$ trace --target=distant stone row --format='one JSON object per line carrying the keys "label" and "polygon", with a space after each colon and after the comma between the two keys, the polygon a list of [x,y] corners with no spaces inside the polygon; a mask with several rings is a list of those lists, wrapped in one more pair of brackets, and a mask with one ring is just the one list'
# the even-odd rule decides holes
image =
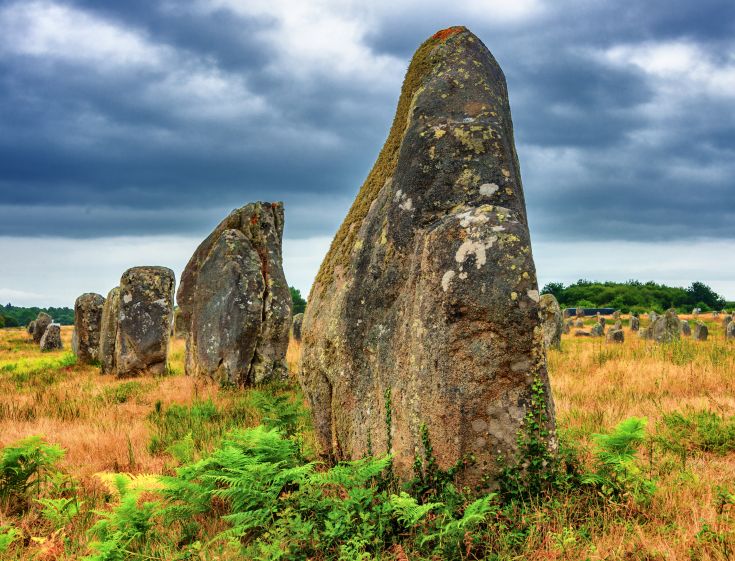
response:
{"label": "distant stone row", "polygon": [[40,312],[35,320],[31,321],[27,326],[27,330],[36,344],[39,344],[41,351],[49,351],[63,349],[63,344],[61,338],[61,327],[59,323],[54,322],[50,315],[44,312]]}
{"label": "distant stone row", "polygon": [[145,371],[161,373],[165,370],[172,322],[175,279],[173,271],[164,267],[149,266],[130,268],[122,275],[119,286],[112,289],[107,298],[95,293],[85,293],[77,298],[75,304],[75,318],[72,348],[81,364],[100,364],[103,373],[129,377]]}

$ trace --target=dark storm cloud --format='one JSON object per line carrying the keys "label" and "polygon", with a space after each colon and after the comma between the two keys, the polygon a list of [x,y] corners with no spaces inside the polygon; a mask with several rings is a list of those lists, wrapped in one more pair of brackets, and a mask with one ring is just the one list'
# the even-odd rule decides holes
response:
{"label": "dark storm cloud", "polygon": [[[370,28],[354,57],[355,65],[370,57],[370,68],[350,68],[351,59],[302,64],[295,51],[293,68],[268,35],[284,23],[269,13],[248,14],[193,1],[189,10],[165,1],[98,2],[78,0],[63,5],[121,33],[112,47],[102,42],[100,52],[53,42],[42,47],[5,45],[0,57],[0,235],[58,235],[72,237],[158,233],[202,233],[229,209],[254,199],[286,200],[289,237],[332,235],[381,146],[392,116],[403,71],[415,47],[433,31],[450,24],[467,24],[491,49],[507,75],[531,225],[543,239],[616,239],[657,240],[703,236],[732,237],[735,167],[735,96],[723,90],[718,72],[735,72],[735,8],[731,2],[553,2],[538,11],[497,23],[490,14],[473,23],[461,9],[376,8]],[[671,88],[672,77],[655,73],[625,51],[619,57],[615,48],[633,49],[635,55],[666,42],[681,45],[703,59],[702,89],[686,71],[680,88]],[[28,3],[41,11],[54,4]],[[0,11],[20,5],[0,2]]]}

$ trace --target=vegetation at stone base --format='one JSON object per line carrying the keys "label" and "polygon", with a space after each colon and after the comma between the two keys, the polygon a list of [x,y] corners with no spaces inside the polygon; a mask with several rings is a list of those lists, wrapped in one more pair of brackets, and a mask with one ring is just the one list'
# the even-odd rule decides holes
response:
{"label": "vegetation at stone base", "polygon": [[604,282],[582,280],[565,287],[563,283],[548,283],[540,292],[553,294],[562,308],[569,307],[608,307],[622,310],[624,312],[647,312],[653,310],[660,313],[670,308],[675,308],[682,312],[690,313],[693,308],[698,307],[704,311],[721,310],[727,305],[725,299],[716,293],[708,286],[700,282],[693,282],[688,288],[672,287],[650,281],[643,283],[634,279],[623,283],[610,281]]}
{"label": "vegetation at stone base", "polygon": [[10,327],[25,326],[36,318],[40,312],[45,312],[51,316],[55,322],[65,325],[73,325],[74,321],[74,309],[66,307],[57,308],[53,307],[47,308],[29,307],[31,308],[14,306],[10,303],[4,306],[0,306],[0,326]]}
{"label": "vegetation at stone base", "polygon": [[[236,393],[180,375],[117,380],[83,364],[49,369],[25,380],[11,380],[12,372],[0,370],[0,448],[31,451],[59,445],[65,456],[42,462],[41,475],[25,490],[15,483],[13,510],[0,504],[0,559],[146,559],[351,559],[378,560],[527,559],[726,560],[735,554],[735,449],[733,445],[735,348],[714,327],[711,341],[658,346],[631,336],[618,346],[564,336],[563,350],[548,353],[549,372],[557,406],[560,447],[554,454],[544,447],[543,386],[535,384],[529,419],[519,437],[518,455],[510,459],[500,488],[482,493],[457,487],[453,479],[463,463],[442,471],[433,455],[430,431],[424,427],[422,454],[416,458],[416,478],[403,486],[388,476],[389,457],[367,458],[334,466],[320,464],[312,450],[313,436],[299,391],[287,384]],[[64,352],[42,355],[19,329],[0,332],[0,364],[63,358]],[[179,372],[183,341],[175,341],[171,356]],[[21,441],[44,432],[43,440]],[[166,443],[151,450],[155,438]],[[67,344],[71,329],[61,330]]]}
{"label": "vegetation at stone base", "polygon": [[290,292],[293,305],[292,311],[293,315],[304,313],[306,306],[307,302],[302,296],[299,289],[293,287],[289,287]]}

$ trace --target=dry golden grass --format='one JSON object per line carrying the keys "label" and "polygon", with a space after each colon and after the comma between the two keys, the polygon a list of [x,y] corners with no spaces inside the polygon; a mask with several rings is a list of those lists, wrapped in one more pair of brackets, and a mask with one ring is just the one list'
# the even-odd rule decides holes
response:
{"label": "dry golden grass", "polygon": [[[30,435],[39,434],[67,450],[62,467],[82,481],[90,481],[90,475],[102,471],[122,471],[136,473],[164,473],[172,468],[170,455],[150,452],[151,427],[148,417],[156,405],[187,404],[207,398],[222,406],[232,401],[232,393],[183,375],[183,340],[174,340],[170,353],[170,376],[138,378],[135,392],[122,403],[114,400],[115,388],[129,382],[100,374],[97,368],[75,366],[48,367],[49,362],[68,360],[68,351],[41,354],[22,329],[0,329],[0,447]],[[735,342],[727,342],[719,322],[707,318],[711,335],[706,343],[685,339],[679,344],[661,346],[642,340],[625,328],[626,341],[618,346],[599,339],[563,337],[562,352],[550,351],[548,361],[558,425],[565,438],[588,449],[593,433],[609,430],[621,420],[634,416],[647,418],[649,433],[656,434],[665,413],[707,410],[726,416],[735,416]],[[529,535],[526,559],[722,560],[733,547],[733,514],[718,501],[718,488],[735,489],[735,453],[719,454],[692,450],[685,460],[652,446],[641,451],[642,467],[657,480],[658,488],[650,505],[633,517],[621,514],[620,506],[598,513],[601,517],[585,537],[567,527],[570,516],[561,504],[554,517],[539,512],[538,535]],[[289,368],[295,370],[301,348],[293,343],[288,352]],[[70,348],[71,328],[61,330],[66,349]],[[34,365],[47,364],[34,374]]]}

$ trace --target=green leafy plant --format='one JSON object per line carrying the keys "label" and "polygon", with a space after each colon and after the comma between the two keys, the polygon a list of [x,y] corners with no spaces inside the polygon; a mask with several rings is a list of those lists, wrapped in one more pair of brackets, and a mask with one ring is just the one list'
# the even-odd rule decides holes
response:
{"label": "green leafy plant", "polygon": [[5,553],[9,550],[12,543],[18,539],[21,535],[20,531],[15,528],[11,526],[0,526],[0,553]]}
{"label": "green leafy plant", "polygon": [[35,500],[41,507],[41,513],[44,519],[48,520],[53,525],[55,529],[59,529],[67,525],[72,519],[78,515],[81,507],[85,501],[79,501],[76,496],[68,498],[43,498]]}
{"label": "green leafy plant", "polygon": [[605,496],[618,500],[628,496],[635,500],[644,502],[648,501],[655,490],[655,483],[644,475],[637,463],[637,447],[644,442],[646,435],[646,419],[632,417],[621,422],[608,434],[597,434],[593,436],[597,449],[595,453],[595,471],[582,475],[582,483],[594,486]]}
{"label": "green leafy plant", "polygon": [[60,446],[48,444],[40,436],[32,436],[5,447],[0,455],[0,502],[11,510],[23,510],[28,507],[30,495],[38,497],[42,486],[55,471],[55,464],[63,457],[64,453]]}

